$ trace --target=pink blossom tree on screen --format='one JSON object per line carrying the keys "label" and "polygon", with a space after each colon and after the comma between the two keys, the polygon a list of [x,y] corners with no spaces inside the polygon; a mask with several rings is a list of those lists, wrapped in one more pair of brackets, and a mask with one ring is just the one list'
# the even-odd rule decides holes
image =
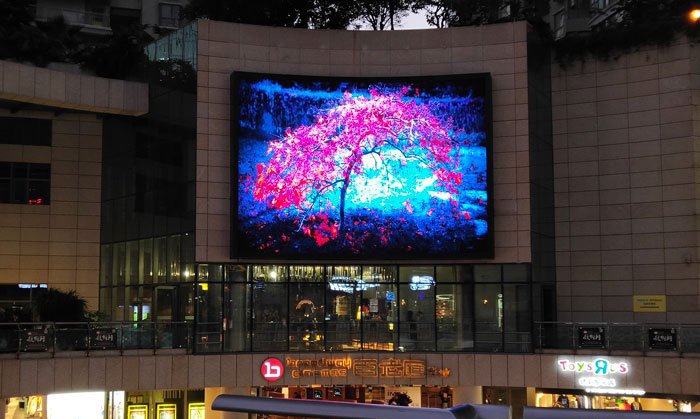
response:
{"label": "pink blossom tree on screen", "polygon": [[[297,220],[299,230],[312,237],[311,227],[305,224],[322,223],[315,231],[317,244],[322,245],[338,236],[345,228],[345,203],[349,185],[364,169],[363,158],[370,156],[383,167],[388,159],[404,166],[411,160],[420,162],[431,171],[445,192],[455,194],[462,181],[459,158],[454,152],[455,140],[451,137],[452,119],[436,118],[428,105],[406,95],[413,92],[408,86],[387,94],[371,88],[369,97],[351,95],[347,91],[339,104],[317,115],[314,124],[300,126],[294,129],[287,128],[283,138],[270,143],[268,150],[269,160],[266,164],[258,164],[253,191],[254,198],[277,210],[296,209],[301,215]],[[313,215],[322,205],[338,210],[338,220],[333,220],[324,214]],[[322,202],[323,198],[339,190],[338,206]],[[410,204],[405,207],[410,213]]]}

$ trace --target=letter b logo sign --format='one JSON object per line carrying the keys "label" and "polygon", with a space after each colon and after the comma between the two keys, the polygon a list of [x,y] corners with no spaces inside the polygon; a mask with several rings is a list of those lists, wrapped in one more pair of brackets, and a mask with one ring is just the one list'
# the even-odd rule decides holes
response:
{"label": "letter b logo sign", "polygon": [[274,382],[278,380],[282,377],[284,373],[284,369],[283,365],[281,361],[275,358],[267,358],[261,365],[260,371],[262,376],[266,381],[270,382]]}

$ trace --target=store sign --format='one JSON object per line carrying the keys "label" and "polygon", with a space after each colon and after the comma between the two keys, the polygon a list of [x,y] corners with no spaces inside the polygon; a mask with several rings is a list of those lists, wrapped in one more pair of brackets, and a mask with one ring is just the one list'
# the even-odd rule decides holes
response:
{"label": "store sign", "polygon": [[622,376],[628,374],[630,370],[628,363],[623,361],[619,362],[614,362],[605,358],[596,358],[592,360],[572,360],[565,358],[557,360],[558,367],[562,373],[580,375],[576,381],[579,387],[584,388],[589,393],[612,394],[638,394],[643,390],[624,389],[618,388],[618,381],[616,377]]}
{"label": "store sign", "polygon": [[283,362],[276,358],[266,358],[261,365],[260,372],[262,376],[266,381],[270,382],[274,382],[278,380],[283,377],[284,371],[284,367]]}
{"label": "store sign", "polygon": [[117,333],[116,329],[108,328],[99,328],[95,329],[92,329],[90,333],[90,349],[112,349],[117,347],[116,343],[117,341]]}
{"label": "store sign", "polygon": [[655,350],[677,350],[677,336],[675,328],[649,328],[649,348]]}
{"label": "store sign", "polygon": [[48,347],[48,335],[42,331],[23,331],[21,339],[22,347],[21,345],[23,351],[46,351]]}
{"label": "store sign", "polygon": [[428,376],[438,376],[447,377],[451,374],[448,368],[427,367],[425,360],[388,358],[379,359],[373,358],[367,358],[353,359],[348,357],[344,358],[332,358],[302,359],[287,357],[285,362],[292,378],[296,379],[304,377],[360,377],[407,378],[424,378]]}
{"label": "store sign", "polygon": [[605,348],[605,329],[601,327],[578,327],[578,344],[579,348]]}

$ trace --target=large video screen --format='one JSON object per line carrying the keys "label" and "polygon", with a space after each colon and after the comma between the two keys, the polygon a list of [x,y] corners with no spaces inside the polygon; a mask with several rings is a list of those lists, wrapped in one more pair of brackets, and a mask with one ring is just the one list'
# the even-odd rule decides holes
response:
{"label": "large video screen", "polygon": [[361,259],[461,259],[490,257],[493,251],[490,164],[491,125],[490,110],[490,78],[486,75],[403,78],[331,78],[266,75],[235,72],[232,76],[232,169],[233,179],[231,252],[233,258],[328,260]]}

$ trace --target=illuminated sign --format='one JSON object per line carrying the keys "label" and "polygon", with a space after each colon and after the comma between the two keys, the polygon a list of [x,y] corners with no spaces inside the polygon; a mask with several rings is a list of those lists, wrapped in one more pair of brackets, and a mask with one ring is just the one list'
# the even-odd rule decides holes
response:
{"label": "illuminated sign", "polygon": [[625,362],[614,363],[602,358],[598,358],[592,361],[571,361],[567,359],[559,359],[558,364],[563,372],[586,373],[592,373],[596,375],[621,374],[627,374],[629,371],[629,365]]}
{"label": "illuminated sign", "polygon": [[285,362],[292,378],[296,379],[304,377],[344,377],[353,376],[370,378],[371,377],[398,378],[424,378],[428,376],[438,376],[447,377],[451,374],[449,368],[426,367],[425,360],[388,358],[379,359],[369,358],[362,358],[358,359],[342,358],[296,359],[287,357]]}
{"label": "illuminated sign", "polygon": [[278,380],[283,377],[284,371],[284,366],[282,362],[276,358],[266,358],[261,365],[260,371],[262,376],[266,381],[270,382],[274,382]]}
{"label": "illuminated sign", "polygon": [[432,276],[421,276],[415,275],[411,277],[411,282],[409,285],[409,289],[413,291],[422,291],[429,290],[435,282]]}
{"label": "illuminated sign", "polygon": [[584,388],[586,392],[594,394],[636,395],[643,395],[646,391],[639,389],[630,389],[618,388],[618,381],[616,377],[627,375],[630,371],[629,363],[623,361],[617,362],[604,358],[595,358],[591,360],[572,360],[564,358],[557,361],[558,368],[563,373],[580,375],[577,379],[577,383],[580,388]]}

